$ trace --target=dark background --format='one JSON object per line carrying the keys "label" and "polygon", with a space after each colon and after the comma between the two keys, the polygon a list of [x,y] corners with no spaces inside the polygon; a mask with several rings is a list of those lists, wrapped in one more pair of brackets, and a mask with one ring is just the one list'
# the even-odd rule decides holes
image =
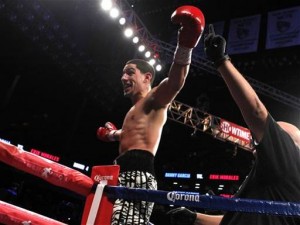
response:
{"label": "dark background", "polygon": [[[132,43],[123,36],[120,26],[100,9],[98,0],[0,0],[0,137],[13,143],[23,145],[25,150],[36,149],[61,157],[60,163],[71,167],[74,160],[90,167],[97,165],[110,165],[118,153],[118,143],[103,143],[96,139],[96,129],[107,121],[114,122],[120,129],[124,117],[130,106],[130,100],[123,98],[120,78],[123,65],[128,59],[141,57]],[[251,154],[228,143],[222,142],[207,134],[199,133],[192,137],[192,129],[169,119],[165,126],[155,164],[160,190],[183,190],[214,194],[233,194],[251,167],[253,158]],[[151,34],[157,39],[175,45],[178,27],[171,23],[170,16],[177,7],[186,4],[198,6],[204,13],[207,24],[225,20],[225,38],[230,19],[257,14],[262,14],[262,28],[266,26],[267,12],[299,5],[296,1],[289,0],[281,1],[248,1],[210,0],[196,1],[142,0],[127,0],[129,4]],[[1,163],[1,185],[4,192],[13,187],[17,189],[17,194],[10,200],[2,194],[4,200],[62,221],[66,218],[73,218],[71,224],[77,224],[84,204],[82,197],[52,186]],[[300,56],[299,46],[269,50],[264,49],[265,32],[261,32],[258,52],[231,56],[232,60],[242,73],[266,84],[299,98],[300,94],[299,84]],[[239,111],[229,94],[223,82],[218,76],[207,74],[192,65],[186,84],[176,100],[197,108],[245,127]],[[276,120],[284,120],[300,126],[299,109],[265,95],[259,95]],[[180,180],[178,185],[173,184],[174,180],[164,178],[165,172],[203,173],[205,178],[201,183],[200,190],[194,190],[195,178],[185,181]],[[225,190],[217,191],[219,183],[207,180],[209,173],[240,175],[240,181],[225,183]],[[156,206],[152,221],[156,224],[165,224],[164,213],[167,207]],[[166,76],[169,67],[168,60],[161,59],[163,70],[158,73],[157,83]]]}

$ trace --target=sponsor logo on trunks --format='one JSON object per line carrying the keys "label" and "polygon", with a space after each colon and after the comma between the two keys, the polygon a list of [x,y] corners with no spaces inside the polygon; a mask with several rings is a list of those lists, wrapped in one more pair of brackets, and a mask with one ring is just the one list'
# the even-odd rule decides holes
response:
{"label": "sponsor logo on trunks", "polygon": [[113,176],[112,175],[108,176],[96,175],[95,174],[94,179],[96,182],[99,182],[103,180],[113,180]]}
{"label": "sponsor logo on trunks", "polygon": [[184,193],[172,192],[168,192],[167,195],[167,199],[172,202],[179,201],[183,201],[196,202],[200,202],[200,195],[198,194],[190,194]]}

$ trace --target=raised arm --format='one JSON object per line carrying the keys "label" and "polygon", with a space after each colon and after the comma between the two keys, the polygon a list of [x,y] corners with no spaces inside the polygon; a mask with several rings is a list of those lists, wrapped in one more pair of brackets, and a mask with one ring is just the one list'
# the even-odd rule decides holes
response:
{"label": "raised arm", "polygon": [[156,88],[154,93],[156,101],[159,105],[164,106],[168,104],[173,100],[184,85],[185,81],[187,75],[189,70],[189,66],[191,62],[192,52],[193,48],[197,45],[204,29],[205,20],[201,10],[193,6],[182,6],[175,10],[171,17],[172,22],[181,26],[178,32],[178,40],[176,49],[174,55],[174,60],[169,71],[168,77],[161,82]]}
{"label": "raised arm", "polygon": [[266,123],[268,112],[266,108],[259,98],[255,91],[244,77],[235,67],[231,62],[229,56],[225,52],[226,46],[226,42],[223,37],[219,35],[215,35],[212,25],[209,25],[209,33],[205,39],[205,51],[208,58],[214,62],[215,66],[220,73],[224,80],[232,96],[239,108],[247,125],[254,135],[257,141],[261,140],[263,136],[264,128]]}

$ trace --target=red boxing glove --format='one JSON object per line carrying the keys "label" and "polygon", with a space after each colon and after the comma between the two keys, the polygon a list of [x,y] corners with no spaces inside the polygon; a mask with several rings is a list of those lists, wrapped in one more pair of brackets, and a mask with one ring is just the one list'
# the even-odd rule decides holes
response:
{"label": "red boxing glove", "polygon": [[110,142],[116,141],[115,134],[115,133],[117,130],[116,126],[110,122],[106,122],[105,125],[105,127],[99,127],[97,131],[97,138],[101,140],[101,141]]}
{"label": "red boxing glove", "polygon": [[201,10],[196,7],[187,5],[186,6],[182,6],[176,9],[171,16],[171,21],[176,24],[180,24],[181,26],[178,33],[178,42],[179,46],[187,47],[188,48],[192,48],[196,47],[200,39],[204,29],[205,25],[205,19],[203,14]]}

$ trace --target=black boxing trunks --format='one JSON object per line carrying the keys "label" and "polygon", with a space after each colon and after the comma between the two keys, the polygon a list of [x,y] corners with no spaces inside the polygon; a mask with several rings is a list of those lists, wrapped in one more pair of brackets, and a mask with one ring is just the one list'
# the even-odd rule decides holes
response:
{"label": "black boxing trunks", "polygon": [[[122,186],[132,188],[142,188],[146,189],[157,190],[157,182],[155,177],[154,166],[154,156],[150,152],[143,150],[129,150],[117,158],[113,163],[120,165],[119,186]],[[130,201],[126,201],[122,199],[117,199],[114,204],[113,212],[112,216],[111,225],[149,225],[149,220],[155,203],[142,201],[140,202]]]}

